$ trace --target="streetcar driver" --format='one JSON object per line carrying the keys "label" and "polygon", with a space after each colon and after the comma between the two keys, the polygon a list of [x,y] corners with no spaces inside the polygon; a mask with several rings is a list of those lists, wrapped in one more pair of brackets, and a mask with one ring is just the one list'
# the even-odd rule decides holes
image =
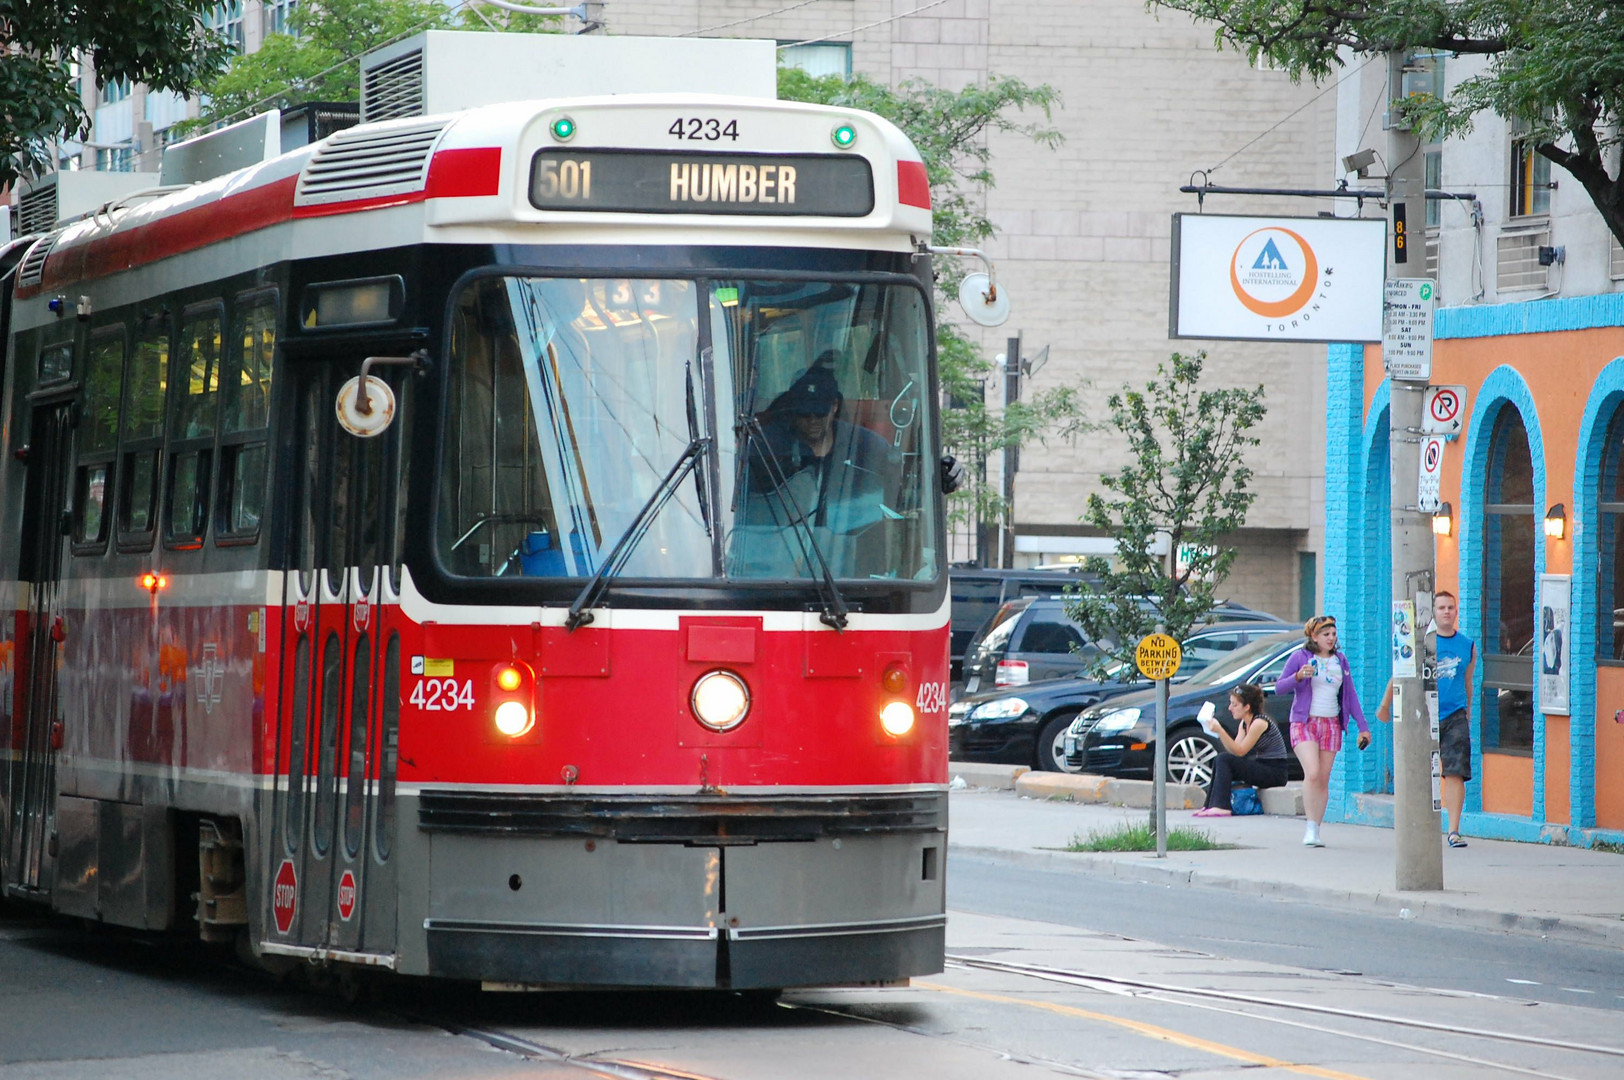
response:
{"label": "streetcar driver", "polygon": [[749,463],[750,520],[788,525],[798,513],[814,528],[825,528],[836,534],[851,533],[896,514],[885,505],[892,472],[889,443],[869,429],[837,418],[843,400],[832,365],[836,358],[832,351],[824,353],[766,408],[760,436],[752,442]]}

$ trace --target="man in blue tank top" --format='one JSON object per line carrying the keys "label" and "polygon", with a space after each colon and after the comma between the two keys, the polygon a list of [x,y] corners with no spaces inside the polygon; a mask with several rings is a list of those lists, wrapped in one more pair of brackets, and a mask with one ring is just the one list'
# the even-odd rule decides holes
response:
{"label": "man in blue tank top", "polygon": [[1442,800],[1448,815],[1448,842],[1451,847],[1464,848],[1466,843],[1459,834],[1465,782],[1472,778],[1470,720],[1472,693],[1472,676],[1476,659],[1475,642],[1458,630],[1458,601],[1452,593],[1442,590],[1435,596],[1433,612],[1436,625],[1436,680],[1440,721],[1439,733],[1442,781]]}
{"label": "man in blue tank top", "polygon": [[[1463,848],[1468,845],[1460,833],[1465,782],[1472,778],[1470,721],[1473,672],[1476,659],[1475,642],[1458,630],[1458,600],[1452,592],[1441,591],[1434,597],[1433,614],[1436,648],[1435,675],[1438,697],[1442,800],[1448,819],[1447,841],[1450,847]],[[1376,715],[1384,722],[1390,721],[1392,685],[1391,681]]]}

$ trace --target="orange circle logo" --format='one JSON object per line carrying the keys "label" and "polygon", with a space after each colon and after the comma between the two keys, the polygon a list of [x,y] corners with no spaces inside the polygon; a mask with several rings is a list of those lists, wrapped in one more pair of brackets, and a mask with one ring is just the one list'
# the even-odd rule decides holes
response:
{"label": "orange circle logo", "polygon": [[1314,294],[1318,278],[1317,258],[1307,241],[1295,231],[1272,226],[1257,230],[1242,239],[1232,256],[1230,270],[1231,285],[1239,301],[1251,312],[1269,318],[1287,317],[1305,306]]}

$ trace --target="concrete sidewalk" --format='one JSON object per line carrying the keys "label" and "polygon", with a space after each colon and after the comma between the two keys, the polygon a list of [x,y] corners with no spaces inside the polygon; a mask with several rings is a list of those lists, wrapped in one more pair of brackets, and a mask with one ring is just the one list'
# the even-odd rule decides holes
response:
{"label": "concrete sidewalk", "polygon": [[1011,791],[971,787],[951,793],[950,853],[1004,860],[1045,868],[1172,884],[1221,888],[1368,912],[1624,948],[1624,855],[1584,849],[1470,838],[1467,849],[1443,849],[1444,891],[1436,892],[1398,891],[1394,886],[1393,834],[1390,829],[1340,824],[1323,826],[1324,849],[1304,848],[1302,818],[1265,815],[1236,818],[1195,819],[1190,810],[1168,810],[1168,826],[1194,826],[1235,849],[1169,853],[1165,859],[1142,853],[1068,853],[1063,850],[1074,837],[1148,819],[1146,810],[1028,798]]}

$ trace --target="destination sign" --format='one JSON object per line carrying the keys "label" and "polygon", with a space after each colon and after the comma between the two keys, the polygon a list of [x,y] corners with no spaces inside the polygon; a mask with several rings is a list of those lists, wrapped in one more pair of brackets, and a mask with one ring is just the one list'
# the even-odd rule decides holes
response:
{"label": "destination sign", "polygon": [[532,164],[530,199],[537,209],[594,212],[687,213],[734,215],[861,217],[874,208],[873,180],[867,159],[851,155],[708,153],[699,152],[547,149],[537,153]]}

